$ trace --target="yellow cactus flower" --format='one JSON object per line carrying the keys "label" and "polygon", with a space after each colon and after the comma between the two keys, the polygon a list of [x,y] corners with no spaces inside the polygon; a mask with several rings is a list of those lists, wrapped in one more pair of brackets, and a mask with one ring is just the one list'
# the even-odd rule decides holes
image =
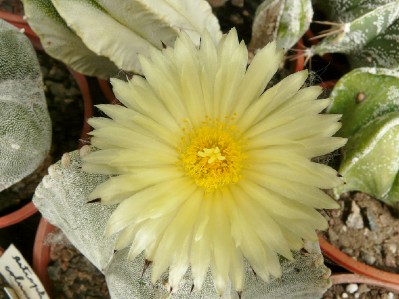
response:
{"label": "yellow cactus flower", "polygon": [[328,99],[316,100],[322,90],[318,87],[301,88],[307,77],[307,71],[297,72],[265,91],[265,87],[277,70],[284,53],[277,49],[274,41],[257,53],[247,69],[248,53],[244,42],[239,42],[234,28],[216,45],[206,33],[198,47],[182,32],[174,47],[152,52],[149,59],[142,57],[140,61],[145,77],[135,76],[127,82],[115,79],[111,80],[115,94],[123,105],[101,105],[97,106],[110,118],[98,117],[88,120],[93,128],[91,144],[100,150],[85,155],[83,170],[88,172],[114,175],[91,192],[90,199],[101,198],[102,204],[119,204],[106,224],[106,235],[118,234],[116,250],[130,246],[129,258],[133,259],[144,251],[145,258],[152,263],[151,277],[154,284],[165,271],[169,271],[169,285],[176,290],[182,277],[190,266],[196,290],[200,289],[210,267],[216,291],[222,295],[230,281],[239,293],[244,289],[244,260],[264,280],[281,275],[279,255],[292,260],[292,251],[301,249],[305,240],[317,241],[316,230],[327,228],[327,222],[315,209],[337,208],[337,203],[319,189],[334,188],[342,182],[335,171],[327,166],[312,162],[311,158],[328,153],[344,145],[345,139],[331,136],[340,128],[339,115],[318,114],[330,104]]}

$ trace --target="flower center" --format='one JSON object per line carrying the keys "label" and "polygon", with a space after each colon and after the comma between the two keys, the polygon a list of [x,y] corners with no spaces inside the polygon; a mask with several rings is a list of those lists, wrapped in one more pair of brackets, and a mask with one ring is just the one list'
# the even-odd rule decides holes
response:
{"label": "flower center", "polygon": [[236,138],[237,132],[235,126],[227,122],[221,122],[217,120],[206,119],[200,127],[191,129],[183,128],[184,133],[179,149],[181,163],[187,175],[193,178],[196,184],[204,189],[209,193],[224,186],[231,183],[236,183],[239,179],[244,157],[241,150],[241,142]]}

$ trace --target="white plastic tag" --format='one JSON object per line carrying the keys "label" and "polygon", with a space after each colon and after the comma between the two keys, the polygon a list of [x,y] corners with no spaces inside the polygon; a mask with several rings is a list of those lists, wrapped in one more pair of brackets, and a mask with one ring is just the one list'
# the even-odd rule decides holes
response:
{"label": "white plastic tag", "polygon": [[38,278],[21,254],[12,243],[8,248],[3,254],[0,258],[0,273],[1,273],[20,299],[49,299],[49,298],[43,286]]}

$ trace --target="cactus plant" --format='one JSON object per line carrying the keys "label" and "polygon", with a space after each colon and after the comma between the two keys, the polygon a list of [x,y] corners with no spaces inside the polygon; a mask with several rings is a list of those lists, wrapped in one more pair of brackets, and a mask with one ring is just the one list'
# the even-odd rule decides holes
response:
{"label": "cactus plant", "polygon": [[329,0],[327,1],[316,1],[315,5],[320,9],[326,13],[328,21],[319,23],[332,25],[332,29],[324,33],[319,36],[328,36],[319,43],[311,48],[307,53],[309,55],[323,55],[327,53],[346,53],[353,67],[370,66],[374,67],[395,68],[399,67],[398,56],[398,50],[399,46],[397,36],[399,28],[399,1],[395,0],[363,1],[337,0]]}
{"label": "cactus plant", "polygon": [[337,195],[345,191],[356,190],[365,192],[398,209],[399,200],[397,196],[399,187],[398,182],[399,158],[398,160],[399,142],[397,136],[399,136],[399,72],[386,69],[362,68],[352,71],[339,80],[331,95],[333,101],[329,109],[329,113],[343,113],[342,127],[337,135],[350,138],[347,144],[343,149],[344,153],[340,168],[340,173],[345,176],[347,184],[341,186],[335,189]]}
{"label": "cactus plant", "polygon": [[[321,273],[307,281],[314,288],[308,289],[303,279],[311,272],[298,274],[303,285],[285,285],[285,275],[295,275],[293,268],[307,262],[297,251],[304,246],[304,240],[317,241],[315,229],[326,228],[326,221],[314,208],[333,208],[337,204],[319,189],[337,186],[342,183],[335,171],[325,166],[311,162],[311,158],[338,148],[345,143],[345,139],[331,136],[340,127],[337,115],[318,115],[329,104],[328,100],[315,101],[321,90],[318,86],[299,90],[308,76],[306,72],[300,72],[288,77],[264,93],[264,88],[279,66],[283,52],[272,42],[258,53],[247,70],[248,53],[243,43],[239,43],[235,29],[231,31],[216,45],[210,35],[205,33],[198,48],[186,33],[181,33],[174,47],[151,52],[151,59],[140,58],[145,77],[135,76],[131,81],[111,80],[117,97],[126,107],[111,105],[98,106],[111,118],[93,118],[89,123],[95,128],[91,142],[98,149],[94,152],[87,146],[81,149],[83,165],[76,153],[64,155],[62,161],[49,169],[49,174],[37,190],[34,201],[45,217],[63,229],[67,235],[106,275],[116,298],[135,295],[139,298],[168,296],[168,292],[186,298],[216,298],[221,295],[230,298],[244,295],[250,298],[257,298],[260,292],[267,291],[271,298],[279,293],[294,298],[306,293],[312,296],[320,295],[320,289],[326,286],[325,276]],[[140,278],[140,269],[150,261],[149,273]],[[122,259],[127,257],[133,261],[121,269]],[[95,202],[100,200],[106,206],[84,203],[88,200]],[[93,242],[104,231],[104,241]],[[257,284],[253,272],[262,280]]]}
{"label": "cactus plant", "polygon": [[[112,299],[138,298],[166,298],[170,295],[168,287],[166,273],[154,286],[150,280],[152,265],[145,269],[145,262],[143,254],[132,261],[127,262],[128,248],[114,253],[115,238],[104,238],[103,232],[107,221],[116,206],[105,206],[98,203],[87,203],[87,196],[98,184],[108,179],[109,175],[101,175],[89,174],[81,170],[82,164],[81,157],[87,155],[91,149],[86,145],[79,151],[64,154],[61,160],[49,168],[49,175],[45,177],[35,193],[34,202],[46,218],[55,225],[61,228],[71,242],[84,253],[87,258],[100,270],[104,273]],[[247,267],[245,273],[246,287],[242,295],[243,298],[319,298],[330,284],[329,271],[324,265],[322,256],[315,246],[310,243],[307,247],[308,252],[295,252],[292,262],[281,257],[282,269],[282,278],[272,279],[267,283],[255,276],[251,268]],[[193,281],[188,272],[184,278],[179,289],[173,294],[172,298],[183,298],[188,299],[205,298],[216,299],[221,298],[217,293],[213,285],[210,272],[208,272],[203,288],[199,291],[191,292]],[[230,285],[229,290],[222,298],[240,298]]]}
{"label": "cactus plant", "polygon": [[104,78],[117,75],[118,68],[128,72],[142,73],[138,59],[138,54],[147,56],[150,50],[160,49],[164,46],[172,46],[176,37],[181,30],[186,31],[195,42],[199,43],[200,34],[206,31],[210,33],[216,43],[221,35],[218,22],[212,13],[209,5],[205,0],[191,1],[174,0],[170,1],[161,0],[153,1],[131,0],[127,1],[85,0],[62,1],[56,0],[23,0],[27,19],[29,23],[41,39],[44,49],[52,56],[63,61],[79,72]]}
{"label": "cactus plant", "polygon": [[252,38],[249,47],[256,49],[261,48],[271,41],[276,40],[278,48],[282,48],[287,52],[308,29],[313,16],[313,12],[311,0],[286,0],[282,1],[278,0],[264,0],[257,9],[254,20],[252,30]]}
{"label": "cactus plant", "polygon": [[0,141],[0,191],[12,185],[31,173],[37,168],[47,155],[51,144],[51,123],[44,95],[40,69],[35,52],[27,38],[16,28],[0,19],[0,64]]}

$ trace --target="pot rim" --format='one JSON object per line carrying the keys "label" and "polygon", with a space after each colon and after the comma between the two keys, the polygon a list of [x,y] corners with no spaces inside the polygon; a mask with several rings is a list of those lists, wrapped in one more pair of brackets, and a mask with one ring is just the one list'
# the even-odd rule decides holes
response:
{"label": "pot rim", "polygon": [[399,274],[397,274],[381,270],[358,261],[349,256],[327,241],[324,237],[319,235],[319,241],[320,247],[324,256],[346,269],[354,273],[355,274],[359,274],[365,276],[365,278],[372,279],[381,283],[386,283],[391,285],[395,289],[393,290],[399,291]]}

